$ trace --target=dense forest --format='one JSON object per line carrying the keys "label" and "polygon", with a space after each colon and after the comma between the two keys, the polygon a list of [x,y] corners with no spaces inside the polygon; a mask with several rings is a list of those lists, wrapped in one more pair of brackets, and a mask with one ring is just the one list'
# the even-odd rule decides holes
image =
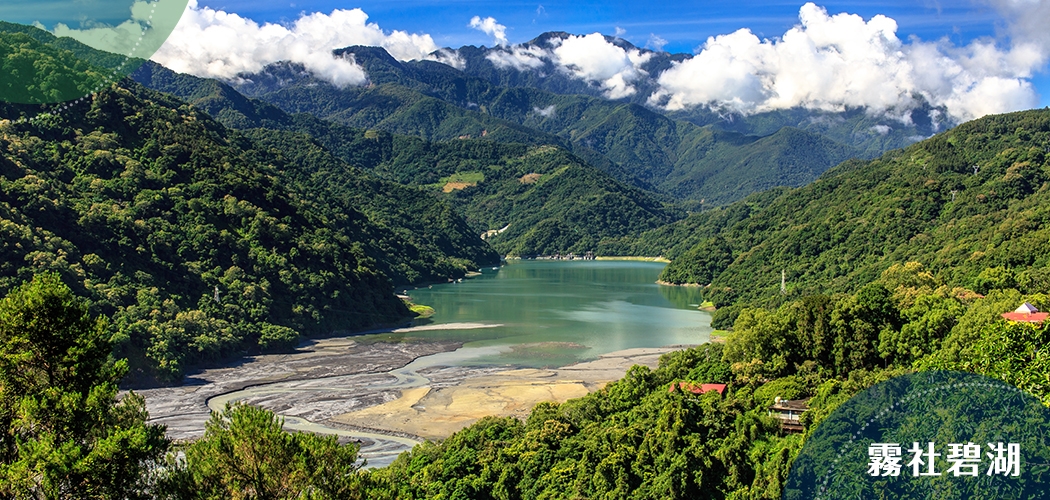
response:
{"label": "dense forest", "polygon": [[392,293],[392,283],[415,283],[456,278],[480,266],[498,262],[499,256],[455,213],[454,207],[422,190],[379,179],[334,157],[305,135],[284,132],[258,133],[255,138],[229,130],[178,100],[131,83],[101,92],[59,114],[38,114],[34,107],[6,105],[0,112],[0,289],[7,291],[40,272],[55,271],[80,295],[90,298],[94,311],[112,316],[118,355],[129,358],[137,379],[178,380],[185,366],[256,349],[280,349],[296,344],[299,336],[357,329],[409,318],[408,310]]}
{"label": "dense forest", "polygon": [[[433,61],[400,62],[376,47],[349,47],[344,50],[366,69],[373,86],[338,89],[314,78],[297,66],[280,63],[267,67],[263,73],[248,75],[234,88],[218,82],[201,81],[151,64],[143,67],[133,77],[152,89],[173,93],[203,108],[229,126],[264,125],[275,107],[294,114],[307,114],[333,123],[440,141],[469,137],[504,142],[563,146],[622,182],[651,191],[655,195],[697,203],[704,198],[708,206],[721,205],[772,186],[805,184],[833,165],[852,156],[867,153],[821,134],[794,127],[782,127],[751,134],[669,118],[649,107],[581,95],[563,95],[535,89],[502,87]],[[248,105],[238,92],[259,99]]]}
{"label": "dense forest", "polygon": [[345,49],[369,72],[372,87],[338,89],[316,80],[297,68],[278,66],[268,68],[266,74],[247,76],[252,83],[235,87],[240,91],[291,113],[306,113],[338,123],[445,141],[466,135],[499,141],[565,145],[624,182],[678,199],[707,200],[712,206],[730,202],[753,192],[779,185],[802,185],[828,168],[858,152],[851,147],[811,132],[788,128],[790,137],[761,137],[673,120],[647,107],[580,95],[561,95],[534,89],[500,87],[436,62],[400,63],[379,48],[349,47]]}
{"label": "dense forest", "polygon": [[710,298],[721,304],[779,296],[782,269],[785,273],[788,296],[799,296],[823,290],[846,291],[871,281],[896,262],[918,261],[944,282],[985,293],[994,288],[1015,287],[1026,292],[1046,291],[1050,233],[1047,223],[1050,128],[1050,111],[1035,110],[981,118],[902,150],[892,152],[870,162],[852,161],[841,164],[807,187],[763,193],[721,209],[707,211],[625,242],[619,251],[670,256],[673,260],[661,278],[667,282],[708,284]]}
{"label": "dense forest", "polygon": [[[680,218],[680,211],[668,206],[651,193],[618,180],[560,146],[560,140],[540,135],[535,144],[501,142],[498,134],[434,142],[412,136],[393,134],[379,130],[354,128],[303,113],[291,115],[258,100],[246,98],[225,84],[176,73],[148,63],[133,76],[150,87],[179,95],[231,127],[247,130],[249,135],[269,134],[258,129],[293,131],[308,134],[340,158],[387,180],[421,187],[447,199],[464,216],[476,234],[508,227],[505,231],[487,240],[502,255],[525,256],[594,251],[602,241],[634,236]],[[523,139],[515,136],[502,139]]]}
{"label": "dense forest", "polygon": [[[142,400],[132,393],[115,402],[115,384],[127,366],[111,361],[104,321],[95,319],[55,274],[40,276],[0,300],[1,377],[28,373],[13,367],[14,359],[41,374],[20,384],[3,399],[8,454],[0,468],[0,494],[18,498],[30,491],[77,491],[77,498],[207,498],[528,499],[551,498],[695,499],[781,498],[792,461],[816,427],[851,396],[879,382],[917,370],[959,370],[996,377],[1050,403],[1046,346],[1050,337],[1048,327],[1006,323],[998,315],[1024,299],[1045,308],[1050,305],[1047,294],[1024,295],[1013,289],[996,289],[984,296],[943,284],[916,262],[896,265],[854,293],[808,296],[786,302],[776,309],[750,308],[742,310],[726,342],[705,344],[663,356],[656,371],[636,365],[623,378],[590,395],[561,404],[545,403],[536,406],[524,422],[515,418],[486,418],[438,443],[423,443],[382,469],[362,470],[356,456],[356,445],[339,445],[334,438],[282,431],[280,420],[267,410],[236,404],[213,416],[202,439],[176,447],[161,438],[162,427],[145,424]],[[809,399],[802,434],[785,434],[766,409],[778,398]],[[728,384],[724,394],[667,390],[681,382]],[[39,397],[64,397],[70,413],[40,411]],[[94,414],[108,415],[90,426],[61,426],[65,419]],[[76,447],[44,455],[57,439]],[[42,320],[64,332],[60,338],[39,327]],[[119,458],[111,457],[114,442],[127,443]],[[72,379],[64,366],[88,366]],[[39,383],[54,388],[37,396]],[[106,459],[105,469],[91,466]]]}
{"label": "dense forest", "polygon": [[[600,169],[589,164],[631,142],[599,117],[588,123],[590,138],[606,138],[606,146],[583,148],[572,131],[552,128],[543,135],[510,119],[480,115],[428,94],[439,88],[415,78],[436,62],[385,70],[373,62],[369,73],[390,82],[354,91],[406,113],[396,132],[423,135],[478,129],[467,137],[435,142],[374,129],[385,119],[366,108],[330,113],[339,125],[244,98],[227,86],[158,72],[157,81],[183,89],[194,105],[127,80],[53,114],[32,105],[0,105],[0,491],[0,498],[173,498],[551,499],[782,498],[792,462],[819,425],[856,393],[899,375],[930,370],[954,370],[994,377],[1050,405],[1050,325],[1006,323],[999,315],[1025,302],[1050,309],[1047,215],[1050,110],[986,117],[877,159],[845,161],[805,187],[768,190],[684,217],[638,185],[656,185],[651,178],[616,179],[613,159]],[[355,445],[320,435],[283,432],[281,419],[263,409],[235,404],[212,416],[201,440],[174,445],[148,417],[142,397],[117,390],[126,379],[176,381],[187,367],[242,353],[289,348],[302,336],[362,328],[410,317],[391,285],[450,279],[510,255],[592,250],[604,253],[670,256],[663,281],[703,285],[725,339],[664,355],[657,370],[634,366],[624,378],[580,399],[536,405],[527,419],[486,418],[442,441],[421,444],[384,469],[362,470]],[[61,71],[95,71],[74,65],[73,49],[8,28],[0,37],[5,65],[37,50]],[[784,433],[767,409],[778,398],[809,399],[801,434]],[[628,103],[614,103],[606,116],[641,129],[650,117],[660,134],[684,126]],[[764,139],[695,127],[749,145],[772,142],[808,152],[807,133],[786,129]],[[432,70],[501,102],[517,91],[465,78],[444,67]],[[302,87],[268,90],[262,80],[255,92],[307,107],[319,105]],[[727,384],[724,393],[681,391],[679,382]],[[344,125],[364,116],[375,122],[360,130]],[[637,143],[621,153],[661,150]],[[477,234],[509,225],[484,242]]]}

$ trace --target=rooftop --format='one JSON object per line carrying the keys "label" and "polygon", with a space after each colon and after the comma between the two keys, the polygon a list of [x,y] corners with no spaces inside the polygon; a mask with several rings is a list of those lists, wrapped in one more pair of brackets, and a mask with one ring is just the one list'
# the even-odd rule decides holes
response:
{"label": "rooftop", "polygon": [[1037,308],[1026,301],[1014,311],[1000,314],[1006,321],[1036,323],[1041,323],[1047,320],[1050,313],[1043,312],[1039,312]]}
{"label": "rooftop", "polygon": [[710,391],[714,391],[721,395],[723,394],[726,388],[726,384],[717,384],[713,383],[703,384],[695,384],[691,382],[683,381],[673,382],[669,388],[669,392],[674,392],[676,388],[680,388],[684,392],[688,391],[694,394],[702,394]]}

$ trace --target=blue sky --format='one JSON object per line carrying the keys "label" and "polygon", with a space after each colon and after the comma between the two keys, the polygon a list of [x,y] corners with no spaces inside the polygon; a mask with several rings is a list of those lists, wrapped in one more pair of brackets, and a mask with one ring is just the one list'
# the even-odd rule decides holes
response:
{"label": "blue sky", "polygon": [[[484,2],[473,0],[338,1],[326,0],[263,1],[241,0],[199,0],[200,5],[239,14],[261,22],[287,23],[296,20],[304,12],[330,12],[335,9],[361,8],[383,28],[430,34],[439,45],[455,47],[468,44],[492,45],[491,39],[467,26],[472,16],[493,17],[508,28],[508,38],[513,43],[524,42],[545,31],[565,31],[578,34],[594,33],[614,34],[617,27],[626,31],[621,37],[643,46],[652,33],[669,42],[665,50],[691,52],[709,36],[728,33],[741,28],[749,28],[760,37],[777,37],[797,23],[801,1],[759,1],[737,2],[712,1],[649,2],[643,1],[526,1]],[[928,41],[948,37],[955,43],[964,43],[976,37],[995,35],[1002,22],[993,8],[983,3],[962,1],[955,4],[921,1],[844,2],[817,2],[831,13],[848,12],[869,18],[880,13],[897,20],[901,39],[913,34]]]}
{"label": "blue sky", "polygon": [[[713,1],[691,1],[669,2],[576,0],[572,1],[525,1],[485,2],[474,0],[406,0],[402,1],[368,0],[347,1],[343,0],[199,0],[200,5],[241,15],[259,22],[290,24],[305,13],[360,8],[383,29],[429,34],[438,45],[456,48],[463,45],[493,45],[493,38],[467,26],[472,16],[493,17],[506,28],[510,43],[525,42],[546,31],[565,31],[577,34],[599,32],[610,35],[620,32],[621,37],[639,46],[646,46],[654,36],[666,41],[664,51],[692,53],[709,37],[747,28],[761,38],[778,38],[798,23],[799,9],[803,2],[769,0],[737,2]],[[963,46],[975,39],[992,37],[1007,46],[1006,22],[989,2],[975,0],[952,2],[928,0],[854,1],[816,2],[831,14],[846,12],[859,15],[866,19],[881,14],[894,19],[898,25],[897,36],[904,41],[915,36],[925,41],[950,40],[954,45]],[[1045,69],[1032,77],[1043,106],[1050,105],[1050,78]]]}

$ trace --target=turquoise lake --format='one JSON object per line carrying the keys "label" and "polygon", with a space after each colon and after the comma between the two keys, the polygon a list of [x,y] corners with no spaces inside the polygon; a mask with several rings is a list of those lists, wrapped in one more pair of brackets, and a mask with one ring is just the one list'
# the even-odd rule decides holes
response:
{"label": "turquoise lake", "polygon": [[[597,358],[602,354],[631,348],[697,344],[707,341],[711,331],[709,314],[698,310],[699,290],[695,288],[663,286],[655,283],[665,264],[639,261],[570,261],[525,260],[511,262],[497,269],[485,268],[480,276],[453,283],[406,290],[415,303],[431,306],[437,311],[431,319],[417,322],[433,330],[375,334],[362,337],[361,341],[407,339],[461,341],[465,348],[441,357],[441,364],[456,366],[511,365],[527,367],[554,367]],[[460,329],[465,323],[486,328]]]}

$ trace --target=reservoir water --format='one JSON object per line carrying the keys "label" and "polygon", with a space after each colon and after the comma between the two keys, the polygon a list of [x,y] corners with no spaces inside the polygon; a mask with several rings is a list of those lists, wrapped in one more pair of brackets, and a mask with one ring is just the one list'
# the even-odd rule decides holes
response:
{"label": "reservoir water", "polygon": [[[531,372],[514,368],[555,368],[629,349],[699,344],[710,340],[710,315],[698,310],[699,289],[656,285],[664,264],[638,261],[513,261],[497,269],[485,269],[479,276],[459,282],[404,290],[416,303],[432,306],[436,312],[430,320],[418,320],[413,327],[351,337],[353,344],[363,346],[418,345],[422,343],[463,344],[459,349],[421,356],[391,371],[278,380],[295,372],[288,371],[292,361],[311,357],[311,348],[259,369],[269,379],[244,383],[243,389],[209,395],[205,403],[211,411],[221,411],[227,402],[242,401],[271,409],[284,419],[286,429],[338,435],[364,442],[359,454],[373,467],[389,464],[398,454],[411,448],[428,425],[449,425],[446,435],[480,417],[478,405],[494,405],[505,410],[527,394],[500,392],[501,384],[518,383],[518,379],[484,383],[463,392],[432,380],[434,369],[463,373],[488,371],[490,366],[507,367],[499,373]],[[521,382],[526,393],[539,386],[545,400],[549,385],[564,382],[556,378]],[[381,404],[357,411],[351,401],[370,398]],[[564,383],[583,390],[582,381]],[[457,404],[475,397],[478,404]],[[577,371],[568,378],[581,377]],[[177,403],[171,407],[184,411]]]}
{"label": "reservoir water", "polygon": [[[430,320],[417,321],[416,325],[428,325],[432,330],[372,335],[362,340],[391,340],[409,335],[415,338],[464,341],[464,347],[454,356],[442,356],[441,364],[466,365],[505,364],[536,368],[560,366],[595,358],[605,353],[632,348],[706,343],[711,331],[709,314],[698,310],[700,296],[698,288],[664,286],[655,283],[665,264],[639,261],[592,261],[513,260],[498,269],[483,268],[481,275],[460,282],[397,291],[407,293],[415,303],[431,306],[437,311]],[[441,329],[442,325],[453,327],[465,323],[486,325],[490,328],[458,329]]]}

